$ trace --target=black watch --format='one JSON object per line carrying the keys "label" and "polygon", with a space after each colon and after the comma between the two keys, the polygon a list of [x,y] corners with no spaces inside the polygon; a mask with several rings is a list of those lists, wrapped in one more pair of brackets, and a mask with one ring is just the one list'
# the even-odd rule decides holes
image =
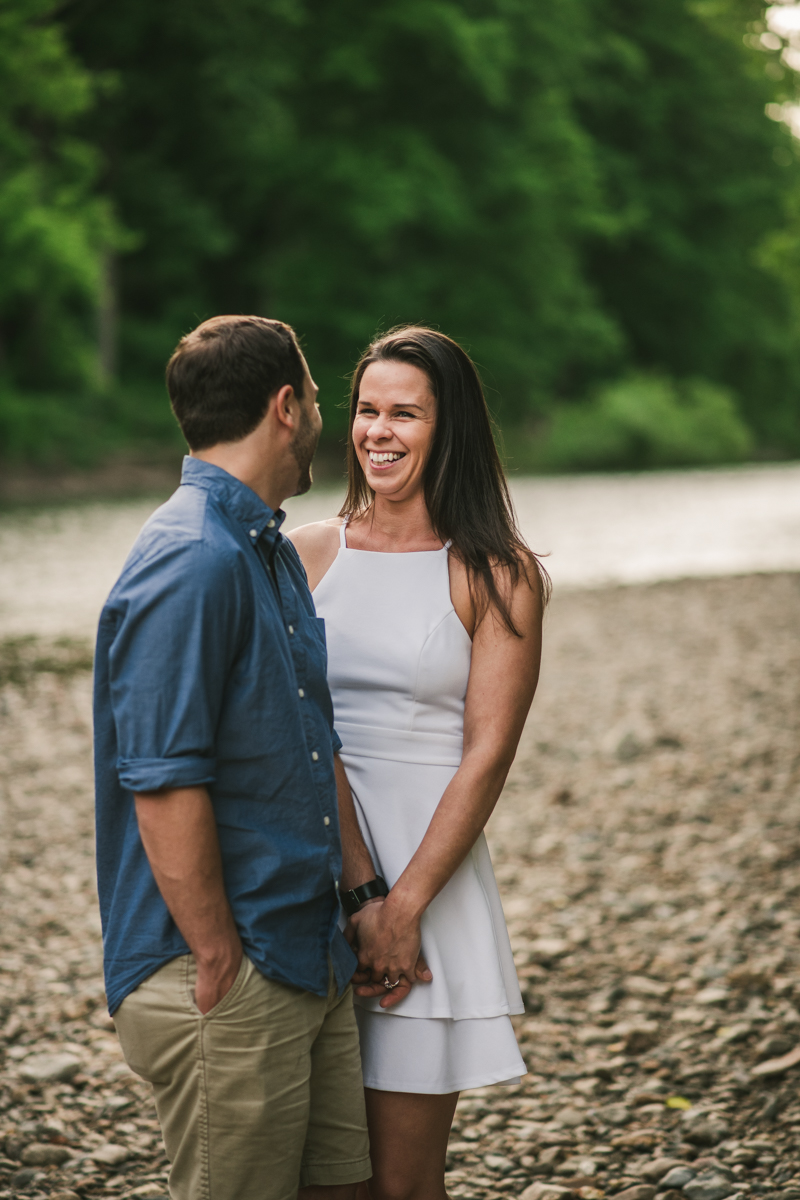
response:
{"label": "black watch", "polygon": [[340,890],[339,895],[342,906],[347,916],[351,916],[360,909],[362,905],[372,898],[385,897],[389,894],[389,889],[384,879],[380,876],[376,876],[373,880],[348,891]]}

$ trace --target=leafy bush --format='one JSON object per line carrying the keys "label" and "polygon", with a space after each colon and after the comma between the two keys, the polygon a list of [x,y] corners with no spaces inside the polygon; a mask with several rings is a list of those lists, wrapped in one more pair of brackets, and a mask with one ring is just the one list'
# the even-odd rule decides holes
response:
{"label": "leafy bush", "polygon": [[153,446],[161,455],[184,445],[163,387],[116,388],[106,392],[86,390],[80,393],[22,391],[0,380],[0,463],[24,463],[46,466],[72,465],[84,468],[92,466],[105,455],[119,449],[135,450]]}
{"label": "leafy bush", "polygon": [[746,459],[752,448],[752,435],[740,417],[734,396],[728,390],[702,379],[678,381],[663,376],[636,374],[605,387],[593,400],[556,409],[543,442],[533,451],[535,466],[552,471],[635,469],[713,464]]}

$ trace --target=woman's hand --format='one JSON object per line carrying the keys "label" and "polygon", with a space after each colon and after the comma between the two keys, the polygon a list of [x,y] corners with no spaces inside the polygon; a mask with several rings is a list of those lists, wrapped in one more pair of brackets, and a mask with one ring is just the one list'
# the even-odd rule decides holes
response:
{"label": "woman's hand", "polygon": [[[353,930],[351,941],[358,954],[359,966],[354,976],[356,994],[363,997],[381,996],[380,1006],[385,1009],[392,1007],[407,996],[415,982],[431,982],[433,975],[420,953],[420,918],[406,916],[392,900],[391,895],[385,900],[369,902],[351,917],[349,925]],[[383,982],[385,978],[397,986],[387,990]]]}

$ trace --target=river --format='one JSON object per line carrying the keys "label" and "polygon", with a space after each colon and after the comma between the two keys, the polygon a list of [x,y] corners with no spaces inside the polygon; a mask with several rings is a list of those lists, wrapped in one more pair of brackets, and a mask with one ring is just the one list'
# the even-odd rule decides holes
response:
{"label": "river", "polygon": [[[596,476],[517,478],[511,486],[522,531],[533,549],[548,556],[545,560],[557,590],[640,584],[672,579],[800,570],[800,463],[718,469]],[[99,610],[142,524],[160,501],[139,499],[0,511],[0,637],[31,635],[92,637]],[[334,514],[342,493],[328,486],[287,502],[287,529]]]}

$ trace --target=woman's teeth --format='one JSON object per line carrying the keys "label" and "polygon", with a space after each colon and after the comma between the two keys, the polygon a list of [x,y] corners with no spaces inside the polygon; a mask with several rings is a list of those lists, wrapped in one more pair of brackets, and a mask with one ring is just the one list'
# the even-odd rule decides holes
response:
{"label": "woman's teeth", "polygon": [[381,453],[369,452],[369,458],[371,463],[378,465],[385,463],[394,462],[405,456],[399,452],[387,452]]}

